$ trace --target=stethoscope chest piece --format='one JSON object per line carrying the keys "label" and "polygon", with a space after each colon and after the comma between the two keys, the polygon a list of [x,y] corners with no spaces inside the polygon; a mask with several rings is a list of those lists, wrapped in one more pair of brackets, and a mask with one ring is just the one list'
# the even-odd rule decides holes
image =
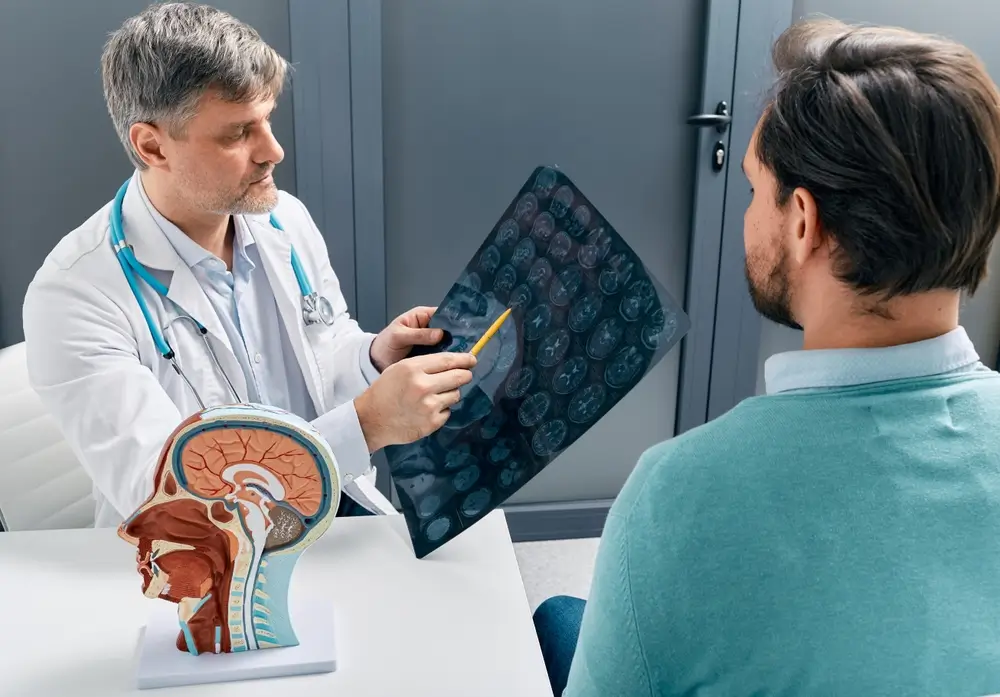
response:
{"label": "stethoscope chest piece", "polygon": [[[135,258],[131,247],[126,240],[123,227],[122,206],[131,178],[123,183],[115,197],[110,215],[110,241],[122,270],[142,313],[153,340],[161,356],[170,362],[174,371],[184,379],[204,409],[204,402],[193,384],[184,373],[174,351],[157,325],[149,308],[138,288],[138,278],[144,280],[162,297],[167,297],[168,288],[148,272]],[[295,249],[291,246],[290,261],[301,295],[303,321],[308,325],[321,323],[328,326],[334,323],[335,315],[332,303],[313,289]],[[179,317],[190,321],[202,335],[211,358],[224,377],[236,401],[240,401],[239,396],[218,360],[207,336],[207,330],[192,316]],[[273,212],[270,216],[270,224],[278,230],[285,230]]]}
{"label": "stethoscope chest piece", "polygon": [[326,297],[313,292],[307,295],[302,295],[302,304],[303,320],[306,325],[311,325],[321,323],[328,326],[333,324],[335,316],[332,305]]}

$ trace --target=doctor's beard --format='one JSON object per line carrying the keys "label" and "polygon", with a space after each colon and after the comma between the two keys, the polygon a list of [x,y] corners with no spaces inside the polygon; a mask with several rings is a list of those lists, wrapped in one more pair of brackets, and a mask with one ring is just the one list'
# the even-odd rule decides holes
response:
{"label": "doctor's beard", "polygon": [[267,166],[253,175],[247,182],[242,183],[237,192],[225,191],[205,192],[210,195],[214,193],[211,199],[205,202],[205,208],[221,215],[236,215],[247,214],[251,215],[264,214],[273,210],[278,202],[278,190],[272,178],[265,183],[259,181],[273,173],[273,166]]}

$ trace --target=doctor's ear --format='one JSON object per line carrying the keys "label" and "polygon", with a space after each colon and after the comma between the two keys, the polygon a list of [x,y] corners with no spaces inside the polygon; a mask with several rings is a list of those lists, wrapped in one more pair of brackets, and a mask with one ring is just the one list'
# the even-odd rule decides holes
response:
{"label": "doctor's ear", "polygon": [[162,167],[166,161],[162,148],[163,134],[158,126],[147,123],[134,123],[129,130],[129,137],[133,149],[142,160],[149,166],[153,168]]}

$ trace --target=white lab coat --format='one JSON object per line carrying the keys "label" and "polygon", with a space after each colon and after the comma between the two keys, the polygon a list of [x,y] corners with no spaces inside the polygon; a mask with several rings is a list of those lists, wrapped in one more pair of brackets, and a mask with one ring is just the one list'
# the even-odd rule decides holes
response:
{"label": "white lab coat", "polygon": [[[30,382],[94,483],[97,527],[115,526],[141,505],[152,490],[152,476],[165,440],[183,419],[201,409],[195,395],[158,351],[110,243],[110,202],[57,244],[31,282],[24,303],[23,319]],[[270,226],[268,215],[244,216],[256,241],[283,322],[317,411],[324,416],[325,434],[336,458],[342,479],[355,478],[344,490],[356,500],[374,502],[384,512],[393,512],[390,504],[374,488],[374,473],[352,400],[369,386],[361,367],[361,351],[368,352],[373,336],[362,331],[349,315],[322,236],[302,202],[282,191],[275,214],[285,231]],[[240,395],[247,395],[245,378],[221,324],[197,280],[161,232],[142,201],[135,175],[123,200],[123,229],[138,261],[169,286],[168,298],[204,325],[219,362]],[[232,402],[231,392],[204,345],[205,339],[186,321],[174,321],[164,333],[188,379],[192,381],[207,406]],[[290,252],[293,242],[314,289],[329,299],[336,313],[335,323],[304,326],[301,310],[301,294],[291,266]],[[137,284],[160,331],[177,312],[140,278]]]}

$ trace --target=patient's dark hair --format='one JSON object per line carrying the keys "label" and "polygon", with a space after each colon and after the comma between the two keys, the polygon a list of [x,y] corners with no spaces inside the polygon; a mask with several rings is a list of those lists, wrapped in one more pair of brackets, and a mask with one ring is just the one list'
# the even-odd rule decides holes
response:
{"label": "patient's dark hair", "polygon": [[835,270],[841,280],[861,293],[890,297],[938,289],[975,291],[985,277],[990,247],[1000,223],[1000,95],[982,63],[968,48],[941,38],[894,28],[852,26],[826,19],[797,23],[780,36],[772,51],[778,80],[760,123],[756,149],[759,160],[777,177],[777,202],[784,207],[795,188],[803,187],[815,198],[822,227],[835,244]]}

